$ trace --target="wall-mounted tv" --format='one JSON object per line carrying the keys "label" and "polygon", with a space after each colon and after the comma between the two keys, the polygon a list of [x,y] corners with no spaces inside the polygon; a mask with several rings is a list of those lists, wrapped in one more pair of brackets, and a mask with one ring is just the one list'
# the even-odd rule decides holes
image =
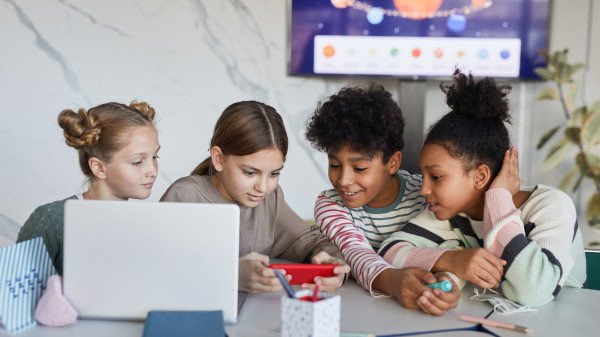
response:
{"label": "wall-mounted tv", "polygon": [[404,78],[420,79],[446,77],[450,76],[456,66],[477,76],[490,76],[506,78],[537,79],[534,68],[547,65],[537,50],[548,49],[548,34],[550,7],[550,0],[320,0],[289,0],[289,74],[294,75],[337,75],[394,76]]}

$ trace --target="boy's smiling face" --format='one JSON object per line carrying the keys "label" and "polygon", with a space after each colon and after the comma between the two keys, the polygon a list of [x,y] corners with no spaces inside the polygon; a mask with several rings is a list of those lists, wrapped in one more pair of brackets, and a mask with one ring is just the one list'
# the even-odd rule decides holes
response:
{"label": "boy's smiling face", "polygon": [[366,205],[373,208],[378,208],[387,206],[393,203],[397,196],[400,185],[399,181],[395,174],[400,165],[401,159],[401,154],[399,151],[393,154],[388,162],[384,164],[382,158],[382,153],[379,153],[371,158],[362,153],[356,152],[346,145],[336,152],[328,154],[329,162],[329,166],[328,173],[331,184],[341,197],[343,201],[348,207],[357,208]]}

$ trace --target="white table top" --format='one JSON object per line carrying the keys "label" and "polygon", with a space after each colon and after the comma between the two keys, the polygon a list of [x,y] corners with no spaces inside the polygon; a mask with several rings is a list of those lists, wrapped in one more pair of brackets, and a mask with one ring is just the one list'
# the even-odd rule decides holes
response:
{"label": "white table top", "polygon": [[[335,293],[341,296],[341,332],[368,333],[383,335],[473,327],[474,324],[460,321],[457,317],[460,313],[484,318],[493,308],[486,302],[478,302],[469,298],[473,293],[472,287],[465,288],[458,307],[439,317],[431,316],[416,310],[406,310],[394,298],[373,298],[351,279]],[[488,318],[525,326],[533,330],[532,334],[526,336],[591,336],[598,335],[596,322],[597,310],[600,306],[600,291],[564,288],[556,300],[539,308],[539,312],[521,313],[506,316],[494,313]],[[226,331],[229,337],[278,336],[277,329],[280,325],[280,305],[283,292],[271,294],[249,294],[235,325],[226,325]],[[19,335],[24,337],[83,336],[89,337],[142,336],[144,322],[129,322],[81,320],[74,325],[63,328],[53,328],[37,326],[25,331]],[[461,330],[436,333],[426,335],[439,337],[454,336],[491,336],[482,332]],[[500,336],[524,336],[523,334],[500,329],[487,328]],[[1,331],[0,336],[8,336],[7,332]]]}

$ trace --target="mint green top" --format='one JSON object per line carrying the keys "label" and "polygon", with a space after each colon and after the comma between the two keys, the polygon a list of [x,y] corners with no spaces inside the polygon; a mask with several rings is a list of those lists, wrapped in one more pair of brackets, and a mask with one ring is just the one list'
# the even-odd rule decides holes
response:
{"label": "mint green top", "polygon": [[75,195],[65,199],[52,202],[38,207],[34,211],[25,222],[21,228],[17,238],[17,242],[29,240],[38,237],[43,237],[44,242],[58,274],[62,275],[63,265],[63,241],[64,219],[64,205],[66,200],[79,198]]}

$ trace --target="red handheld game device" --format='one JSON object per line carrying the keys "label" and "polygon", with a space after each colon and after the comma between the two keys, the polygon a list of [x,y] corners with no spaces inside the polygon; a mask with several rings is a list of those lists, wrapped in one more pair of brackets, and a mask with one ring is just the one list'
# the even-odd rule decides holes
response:
{"label": "red handheld game device", "polygon": [[333,264],[271,264],[268,268],[277,269],[282,269],[286,271],[286,275],[291,275],[292,278],[289,284],[294,285],[300,285],[306,283],[314,283],[314,279],[316,276],[327,277],[337,276],[332,270],[339,265]]}

